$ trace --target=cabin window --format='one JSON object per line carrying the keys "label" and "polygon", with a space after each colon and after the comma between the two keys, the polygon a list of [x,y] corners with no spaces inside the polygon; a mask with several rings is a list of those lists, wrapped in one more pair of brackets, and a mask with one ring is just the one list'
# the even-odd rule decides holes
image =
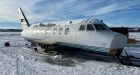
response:
{"label": "cabin window", "polygon": [[93,31],[94,29],[93,25],[91,24],[87,24],[87,31]]}
{"label": "cabin window", "polygon": [[106,27],[101,24],[94,24],[94,25],[97,31],[98,30],[106,30]]}
{"label": "cabin window", "polygon": [[67,28],[65,30],[65,35],[68,35],[69,34],[69,30],[71,29]]}
{"label": "cabin window", "polygon": [[57,29],[56,27],[53,31],[53,34],[56,34],[57,33]]}
{"label": "cabin window", "polygon": [[49,38],[49,34],[50,33],[46,32],[45,37],[48,38]]}
{"label": "cabin window", "polygon": [[80,31],[84,31],[86,26],[87,25],[81,25],[79,29]]}
{"label": "cabin window", "polygon": [[62,34],[63,30],[63,28],[60,28],[59,30],[59,34]]}

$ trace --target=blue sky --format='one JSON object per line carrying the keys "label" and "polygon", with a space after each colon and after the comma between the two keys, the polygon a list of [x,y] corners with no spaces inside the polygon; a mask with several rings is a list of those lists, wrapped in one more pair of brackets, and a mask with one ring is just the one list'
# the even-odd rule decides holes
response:
{"label": "blue sky", "polygon": [[17,14],[17,8],[20,7],[22,8],[26,16],[31,24],[43,22],[60,20],[75,19],[88,18],[92,18],[103,19],[106,24],[110,26],[115,26],[134,27],[140,27],[140,0],[10,0],[1,0],[0,5],[0,28],[21,28],[20,23],[20,21]]}

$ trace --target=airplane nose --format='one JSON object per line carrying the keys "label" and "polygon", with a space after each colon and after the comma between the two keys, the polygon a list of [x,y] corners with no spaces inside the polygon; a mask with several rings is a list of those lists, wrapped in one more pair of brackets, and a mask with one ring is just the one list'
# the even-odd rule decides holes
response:
{"label": "airplane nose", "polygon": [[124,47],[126,46],[127,42],[127,37],[121,34],[117,35],[113,38],[113,39],[111,43],[110,49],[110,53],[114,56],[119,56],[121,53]]}

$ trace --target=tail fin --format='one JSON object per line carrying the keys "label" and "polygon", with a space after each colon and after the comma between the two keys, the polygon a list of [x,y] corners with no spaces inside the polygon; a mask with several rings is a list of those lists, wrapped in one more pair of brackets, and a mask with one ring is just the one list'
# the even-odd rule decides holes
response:
{"label": "tail fin", "polygon": [[18,12],[21,22],[22,28],[25,29],[29,27],[30,25],[22,10],[21,8],[18,8]]}

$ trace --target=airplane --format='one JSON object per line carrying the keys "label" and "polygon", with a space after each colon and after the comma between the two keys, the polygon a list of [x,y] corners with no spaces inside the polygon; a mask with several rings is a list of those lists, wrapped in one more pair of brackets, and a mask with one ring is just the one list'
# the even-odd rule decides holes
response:
{"label": "airplane", "polygon": [[52,22],[40,23],[36,25],[30,25],[30,23],[28,21],[21,8],[18,8],[18,12],[23,30],[21,33],[21,36],[28,41],[34,44],[41,46],[41,48],[47,48],[51,46],[52,45],[69,46],[67,47],[79,48],[91,51],[96,52],[106,53],[111,55],[114,57],[118,58],[121,54],[124,47],[126,46],[128,38],[124,35],[113,31],[102,21],[104,20],[94,19],[80,19],[72,20],[58,21]]}

